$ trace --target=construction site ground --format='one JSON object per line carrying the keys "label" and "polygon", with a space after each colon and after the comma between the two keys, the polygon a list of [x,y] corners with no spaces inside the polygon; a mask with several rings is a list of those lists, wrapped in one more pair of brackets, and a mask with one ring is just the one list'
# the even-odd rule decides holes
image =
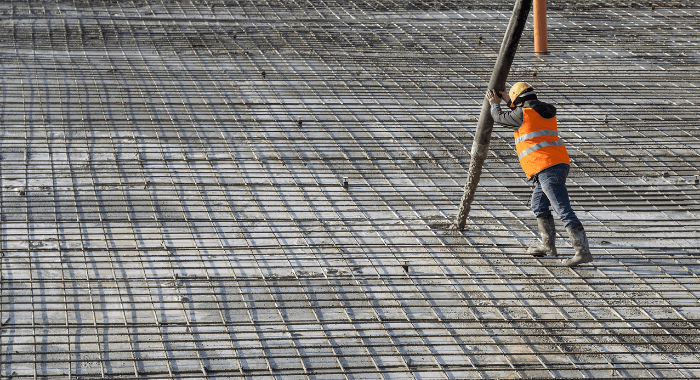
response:
{"label": "construction site ground", "polygon": [[528,206],[531,189],[518,163],[511,128],[495,126],[481,181],[464,231],[452,229],[467,176],[472,142],[484,95],[513,7],[513,1],[353,0],[146,0],[142,1],[15,0],[0,2],[0,270],[0,379],[295,379],[700,378],[700,5],[697,1],[643,2],[548,2],[548,55],[534,55],[532,17],[526,28],[507,83],[531,82],[542,100],[557,106],[560,132],[572,160],[568,186],[574,209],[586,229],[595,261],[574,269],[560,264],[574,253],[562,224],[557,220],[559,258],[527,256],[525,247],[536,240],[536,221]]}

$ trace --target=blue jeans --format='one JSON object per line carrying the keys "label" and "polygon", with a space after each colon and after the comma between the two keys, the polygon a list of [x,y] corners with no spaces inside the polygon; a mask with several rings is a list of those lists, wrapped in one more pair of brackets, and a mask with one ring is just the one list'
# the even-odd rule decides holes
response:
{"label": "blue jeans", "polygon": [[534,175],[534,180],[535,184],[531,200],[531,209],[537,217],[547,217],[551,216],[550,205],[559,217],[564,223],[565,227],[580,223],[571,206],[565,182],[569,172],[570,166],[567,164],[561,163],[548,168]]}

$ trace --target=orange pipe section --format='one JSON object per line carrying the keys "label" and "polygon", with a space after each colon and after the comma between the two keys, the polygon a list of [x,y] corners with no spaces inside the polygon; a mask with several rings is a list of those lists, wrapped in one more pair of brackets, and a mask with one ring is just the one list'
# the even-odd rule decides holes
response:
{"label": "orange pipe section", "polygon": [[546,9],[546,0],[534,0],[533,5],[534,29],[534,35],[535,55],[544,55],[548,54],[547,41]]}

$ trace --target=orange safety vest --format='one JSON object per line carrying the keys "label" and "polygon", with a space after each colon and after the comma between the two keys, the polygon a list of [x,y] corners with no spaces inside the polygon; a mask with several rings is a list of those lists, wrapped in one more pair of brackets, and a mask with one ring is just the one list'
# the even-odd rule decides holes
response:
{"label": "orange safety vest", "polygon": [[528,178],[541,171],[554,165],[562,163],[570,164],[569,156],[563,142],[558,136],[556,116],[549,119],[542,118],[533,108],[523,108],[524,114],[524,122],[520,128],[514,132],[517,153],[521,166]]}

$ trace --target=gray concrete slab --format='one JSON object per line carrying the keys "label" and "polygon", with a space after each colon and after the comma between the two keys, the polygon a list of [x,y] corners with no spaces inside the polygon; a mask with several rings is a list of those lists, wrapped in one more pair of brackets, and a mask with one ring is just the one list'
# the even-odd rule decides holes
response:
{"label": "gray concrete slab", "polygon": [[[699,378],[700,256],[700,135],[698,127],[698,6],[692,1],[670,1],[663,5],[549,1],[549,56],[532,54],[532,28],[529,24],[508,81],[530,81],[558,110],[558,120],[572,160],[569,188],[574,208],[586,227],[596,261],[576,269],[563,268],[558,259],[528,257],[525,246],[536,238],[536,225],[528,206],[530,188],[519,168],[510,130],[496,126],[477,195],[465,231],[450,230],[466,179],[474,127],[512,4],[507,2],[357,1],[22,1],[0,3],[0,284],[0,378],[357,379],[570,378]],[[563,258],[573,253],[563,227],[558,224],[557,247]]]}

